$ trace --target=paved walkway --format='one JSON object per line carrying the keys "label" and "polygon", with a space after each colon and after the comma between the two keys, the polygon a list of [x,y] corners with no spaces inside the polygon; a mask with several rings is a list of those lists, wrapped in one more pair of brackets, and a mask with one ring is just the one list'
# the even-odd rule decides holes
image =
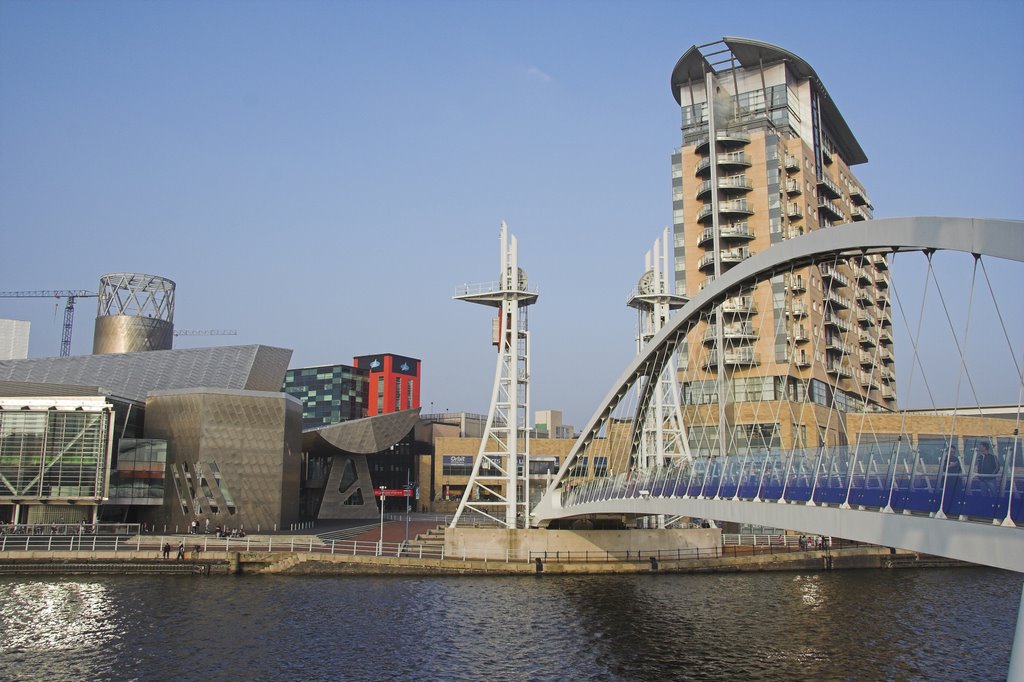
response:
{"label": "paved walkway", "polygon": [[[400,543],[406,539],[406,525],[404,521],[385,521],[383,531],[385,543]],[[410,519],[409,526],[409,540],[413,541],[417,535],[438,527],[440,523],[436,521],[418,521]],[[368,541],[375,542],[380,541],[380,525],[372,530],[368,530],[349,539],[362,542]]]}

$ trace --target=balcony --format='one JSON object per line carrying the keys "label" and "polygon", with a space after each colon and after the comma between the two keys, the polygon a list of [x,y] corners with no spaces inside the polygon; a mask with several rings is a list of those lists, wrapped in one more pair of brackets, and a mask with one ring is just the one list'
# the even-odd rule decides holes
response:
{"label": "balcony", "polygon": [[722,305],[722,312],[727,315],[753,315],[757,313],[757,309],[752,297],[746,296],[727,298]]}
{"label": "balcony", "polygon": [[834,291],[829,290],[825,292],[824,302],[826,306],[830,306],[841,309],[848,309],[852,306],[852,302],[847,298],[840,295]]}
{"label": "balcony", "polygon": [[849,192],[851,199],[856,206],[866,206],[870,207],[871,203],[868,197],[862,188],[852,185],[849,187]]}
{"label": "balcony", "polygon": [[[725,366],[755,366],[759,364],[759,355],[751,348],[736,348],[738,349],[727,350],[723,354]],[[704,368],[707,369],[718,366],[718,350],[710,352],[707,360],[704,364]]]}
{"label": "balcony", "polygon": [[831,327],[846,332],[850,331],[851,325],[849,321],[841,317],[833,312],[829,311],[824,314],[823,322],[825,327]]}
{"label": "balcony", "polygon": [[841,340],[841,338],[837,336],[826,336],[825,346],[826,350],[849,356],[851,354],[852,350],[850,346]]}
{"label": "balcony", "polygon": [[[737,264],[750,257],[752,253],[749,248],[743,247],[722,250],[720,253],[721,266],[731,266]],[[698,262],[698,269],[702,270],[713,269],[715,261],[715,254],[713,252],[704,255]]]}
{"label": "balcony", "polygon": [[883,398],[887,400],[895,400],[896,396],[894,389],[888,386],[882,386],[881,391],[880,391]]}
{"label": "balcony", "polygon": [[895,376],[893,372],[889,369],[885,367],[881,367],[880,372],[881,378],[884,383],[890,384],[895,382]]}
{"label": "balcony", "polygon": [[[719,214],[727,216],[749,216],[755,213],[750,203],[745,198],[740,200],[724,201],[719,202]],[[697,217],[697,221],[703,221],[711,217],[713,213],[713,206],[709,203],[702,208]]]}
{"label": "balcony", "polygon": [[821,152],[822,158],[825,164],[829,165],[833,163],[833,153],[832,149],[825,144],[821,144]]}
{"label": "balcony", "polygon": [[805,304],[801,302],[795,302],[792,306],[787,312],[787,314],[793,317],[806,317],[808,313],[807,308]]}
{"label": "balcony", "polygon": [[[718,179],[718,188],[723,191],[732,193],[741,192],[747,192],[752,190],[752,186],[745,175],[738,175]],[[709,193],[711,189],[711,180],[704,180],[699,187],[696,195],[698,199]]]}
{"label": "balcony", "polygon": [[869,306],[874,304],[874,297],[871,292],[863,288],[857,288],[855,294],[855,300],[863,306]]}
{"label": "balcony", "polygon": [[789,338],[793,343],[798,344],[806,343],[809,339],[805,327],[802,325],[793,328]]}
{"label": "balcony", "polygon": [[801,293],[806,291],[806,283],[802,275],[786,275],[785,280],[785,284],[789,289],[791,291],[795,293]]}
{"label": "balcony", "polygon": [[[755,236],[749,227],[748,223],[744,222],[724,226],[720,226],[719,235],[720,240],[742,240],[746,241],[753,240]],[[714,239],[714,231],[713,227],[708,227],[703,230],[697,245],[703,247],[713,243]]]}
{"label": "balcony", "polygon": [[887,260],[885,256],[881,254],[870,254],[870,260],[877,270],[882,271],[888,270],[888,264]]}
{"label": "balcony", "polygon": [[874,282],[878,289],[888,289],[890,284],[889,278],[884,274],[878,271],[875,276]]}
{"label": "balcony", "polygon": [[787,217],[793,220],[799,219],[803,217],[803,213],[800,205],[792,201],[787,207],[786,213]]}
{"label": "balcony", "polygon": [[[723,339],[731,341],[755,341],[759,338],[757,333],[752,324],[748,323],[728,323],[723,325]],[[715,343],[717,332],[716,325],[709,324],[703,336],[703,341],[706,345]]]}
{"label": "balcony", "polygon": [[872,354],[862,351],[858,351],[857,354],[858,360],[861,367],[872,367],[876,364],[874,356]]}
{"label": "balcony", "polygon": [[819,189],[819,197],[823,196],[827,196],[828,198],[835,199],[842,197],[842,192],[838,185],[826,176],[823,176],[816,182]]}
{"label": "balcony", "polygon": [[878,383],[873,374],[869,372],[858,372],[859,382],[861,386],[869,390],[878,388]]}
{"label": "balcony", "polygon": [[[716,131],[716,140],[722,147],[729,147],[742,146],[750,143],[750,133],[741,130]],[[709,143],[709,136],[706,135],[695,142],[696,152],[703,154],[707,150]]]}
{"label": "balcony", "polygon": [[853,206],[851,209],[851,217],[853,221],[857,222],[869,220],[873,217],[861,207]]}
{"label": "balcony", "polygon": [[832,289],[846,287],[850,287],[850,281],[847,276],[840,272],[835,265],[823,263],[819,265],[819,271],[823,280],[832,280]]}
{"label": "balcony", "polygon": [[876,346],[876,338],[871,334],[863,331],[858,333],[858,340],[859,344],[863,347],[872,348]]}
{"label": "balcony", "polygon": [[894,342],[891,334],[888,330],[883,328],[879,335],[879,341],[882,345],[887,346],[892,346]]}
{"label": "balcony", "polygon": [[820,197],[818,205],[819,210],[831,216],[834,220],[845,221],[845,215],[839,206],[832,201]]}
{"label": "balcony", "polygon": [[894,356],[892,352],[886,348],[882,348],[880,352],[880,357],[884,365],[894,365]]}
{"label": "balcony", "polygon": [[861,328],[869,328],[875,326],[875,316],[869,312],[862,309],[857,312],[857,322]]}
{"label": "balcony", "polygon": [[827,373],[843,378],[851,378],[853,374],[852,368],[848,365],[841,362],[837,359],[826,359],[826,369]]}
{"label": "balcony", "polygon": [[702,291],[705,288],[713,283],[715,279],[715,275],[707,275],[704,281],[701,282],[698,287],[698,291]]}
{"label": "balcony", "polygon": [[799,181],[795,179],[787,179],[785,183],[785,192],[791,196],[800,195],[802,192],[801,186]]}
{"label": "balcony", "polygon": [[[732,152],[717,155],[717,163],[720,168],[727,169],[737,169],[749,167],[753,164],[750,159],[744,152]],[[711,158],[707,157],[698,162],[695,169],[695,174],[701,176],[706,172],[710,172]]]}
{"label": "balcony", "polygon": [[792,359],[793,363],[796,367],[802,368],[811,367],[811,362],[809,357],[805,351],[801,351],[795,354]]}
{"label": "balcony", "polygon": [[868,272],[866,268],[856,265],[851,264],[850,267],[854,277],[858,285],[869,285],[874,281],[872,275]]}
{"label": "balcony", "polygon": [[792,155],[786,155],[784,158],[784,167],[787,171],[791,172],[800,170],[800,161],[796,156]]}

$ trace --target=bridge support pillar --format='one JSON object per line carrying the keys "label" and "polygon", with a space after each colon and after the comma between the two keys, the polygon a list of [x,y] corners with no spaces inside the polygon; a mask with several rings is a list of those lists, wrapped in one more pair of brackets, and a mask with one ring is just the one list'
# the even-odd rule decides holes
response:
{"label": "bridge support pillar", "polygon": [[1024,682],[1024,587],[1022,587],[1021,600],[1019,608],[1014,638],[1012,646],[1009,667],[1007,678],[1008,682]]}

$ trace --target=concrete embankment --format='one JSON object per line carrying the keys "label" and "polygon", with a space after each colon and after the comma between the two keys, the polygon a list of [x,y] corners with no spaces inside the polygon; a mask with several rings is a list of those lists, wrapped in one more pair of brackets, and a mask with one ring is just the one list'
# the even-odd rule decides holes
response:
{"label": "concrete embankment", "polygon": [[967,565],[963,563],[906,552],[892,553],[886,548],[858,547],[839,550],[737,555],[701,559],[586,562],[516,562],[414,558],[410,557],[347,556],[304,552],[206,552],[200,558],[183,561],[153,559],[152,552],[22,552],[0,557],[0,574],[80,574],[84,573],[157,574],[194,574],[363,575],[403,574],[408,575],[521,575],[675,573],[700,573],[762,571],[809,571],[894,568],[916,568]]}

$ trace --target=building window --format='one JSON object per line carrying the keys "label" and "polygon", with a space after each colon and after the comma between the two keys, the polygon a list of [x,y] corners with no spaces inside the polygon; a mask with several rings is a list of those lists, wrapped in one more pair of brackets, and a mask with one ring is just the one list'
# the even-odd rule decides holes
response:
{"label": "building window", "polygon": [[414,405],[413,384],[415,383],[411,379],[407,381],[407,396],[406,409],[413,409]]}
{"label": "building window", "polygon": [[470,476],[472,473],[474,457],[470,455],[451,455],[442,457],[442,476]]}
{"label": "building window", "polygon": [[384,377],[379,375],[377,382],[377,414],[382,414],[384,411]]}
{"label": "building window", "polygon": [[394,411],[397,411],[401,409],[401,378],[396,376],[395,381],[395,390]]}

